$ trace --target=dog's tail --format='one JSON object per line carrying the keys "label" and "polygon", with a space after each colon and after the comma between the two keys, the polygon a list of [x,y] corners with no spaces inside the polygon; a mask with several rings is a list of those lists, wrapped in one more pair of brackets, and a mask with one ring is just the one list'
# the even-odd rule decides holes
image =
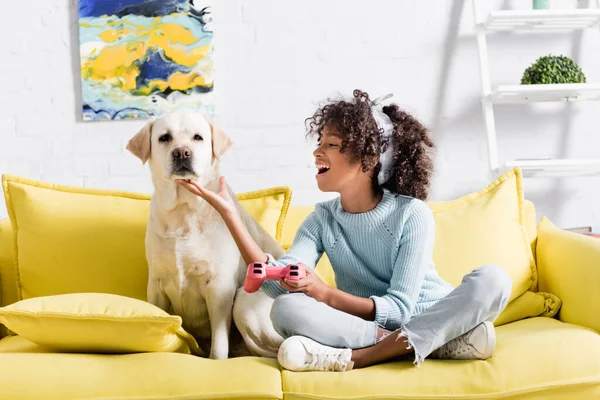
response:
{"label": "dog's tail", "polygon": [[269,332],[263,330],[260,335],[256,335],[250,332],[245,337],[245,342],[251,352],[258,356],[272,358],[277,358],[278,351],[283,341],[282,337],[278,335],[273,335]]}
{"label": "dog's tail", "polygon": [[275,331],[270,318],[270,311],[273,301],[270,297],[260,291],[250,294],[245,292],[243,288],[239,288],[237,294],[236,299],[234,304],[233,315],[234,322],[240,333],[248,349],[253,355],[272,358],[276,358],[280,346],[284,339]]}

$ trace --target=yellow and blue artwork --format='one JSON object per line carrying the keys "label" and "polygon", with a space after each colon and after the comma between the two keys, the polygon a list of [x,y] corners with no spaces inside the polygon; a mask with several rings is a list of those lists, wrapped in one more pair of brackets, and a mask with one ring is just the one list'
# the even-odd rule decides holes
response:
{"label": "yellow and blue artwork", "polygon": [[189,108],[203,111],[210,115],[214,115],[213,48],[213,30],[212,7],[207,0],[79,0],[79,21],[83,116],[83,121],[147,118],[155,116],[180,108]]}

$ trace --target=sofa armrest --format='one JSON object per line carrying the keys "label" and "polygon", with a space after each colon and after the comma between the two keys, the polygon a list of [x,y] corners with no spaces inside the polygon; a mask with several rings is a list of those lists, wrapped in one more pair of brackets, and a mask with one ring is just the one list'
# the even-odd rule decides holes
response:
{"label": "sofa armrest", "polygon": [[558,314],[558,319],[564,322],[591,328],[600,333],[600,239],[594,238],[560,229],[555,226],[546,218],[542,218],[538,226],[538,235],[536,249],[540,291],[553,293],[562,300],[562,307]]}
{"label": "sofa armrest", "polygon": [[10,220],[7,218],[5,219],[0,219],[0,300],[0,305],[3,306],[13,303],[17,300],[15,261],[15,253],[13,231]]}
{"label": "sofa armrest", "polygon": [[[8,305],[16,300],[15,269],[14,262],[15,258],[13,232],[10,221],[7,217],[6,219],[0,219],[0,302],[0,306]],[[0,338],[7,335],[7,331],[5,325],[0,325]]]}

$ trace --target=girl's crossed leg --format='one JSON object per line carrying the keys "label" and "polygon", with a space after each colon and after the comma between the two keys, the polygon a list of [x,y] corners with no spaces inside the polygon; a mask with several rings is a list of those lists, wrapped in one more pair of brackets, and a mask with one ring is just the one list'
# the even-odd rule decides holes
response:
{"label": "girl's crossed leg", "polygon": [[402,328],[392,333],[381,328],[373,321],[367,321],[355,316],[336,310],[301,293],[281,295],[276,299],[271,312],[271,316],[275,329],[286,339],[280,348],[278,359],[283,368],[297,371],[312,370],[324,370],[343,371],[365,367],[413,353],[416,366],[420,364],[426,357],[454,359],[485,359],[491,356],[495,346],[495,335],[492,323],[506,306],[511,292],[511,280],[503,269],[495,265],[485,265],[474,270],[463,278],[462,283],[446,296],[421,314],[415,316]]}

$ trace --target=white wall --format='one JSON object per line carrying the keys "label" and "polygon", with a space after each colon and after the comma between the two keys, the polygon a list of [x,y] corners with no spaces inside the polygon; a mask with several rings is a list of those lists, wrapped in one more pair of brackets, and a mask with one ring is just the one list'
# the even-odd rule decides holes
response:
{"label": "white wall", "polygon": [[[237,192],[278,185],[290,185],[294,191],[294,204],[306,204],[331,197],[318,191],[314,182],[310,143],[304,141],[304,119],[312,114],[317,103],[340,92],[349,96],[354,87],[369,91],[374,97],[392,91],[395,100],[430,127],[438,147],[432,199],[450,199],[478,189],[488,183],[486,146],[482,115],[479,103],[480,83],[471,0],[395,1],[306,0],[293,2],[272,0],[226,0],[215,5],[216,85],[218,120],[236,145],[224,158],[223,173]],[[76,0],[34,0],[25,7],[17,2],[5,2],[0,33],[0,171],[58,183],[149,192],[151,188],[148,171],[124,149],[126,142],[145,122],[137,121],[81,123],[77,12]],[[533,156],[597,157],[600,149],[598,118],[600,103],[578,103],[572,106],[556,105],[527,107],[505,106],[497,108],[500,159]],[[600,28],[579,36],[571,34],[526,36],[498,35],[489,41],[493,83],[518,83],[524,69],[539,56],[552,52],[576,57],[590,81],[600,82]],[[536,202],[539,215],[547,215],[561,226],[600,224],[600,178],[526,180],[525,195]],[[530,8],[530,0],[492,1],[494,8]],[[587,1],[554,0],[554,6],[574,7]],[[7,216],[2,202],[0,217]]]}

